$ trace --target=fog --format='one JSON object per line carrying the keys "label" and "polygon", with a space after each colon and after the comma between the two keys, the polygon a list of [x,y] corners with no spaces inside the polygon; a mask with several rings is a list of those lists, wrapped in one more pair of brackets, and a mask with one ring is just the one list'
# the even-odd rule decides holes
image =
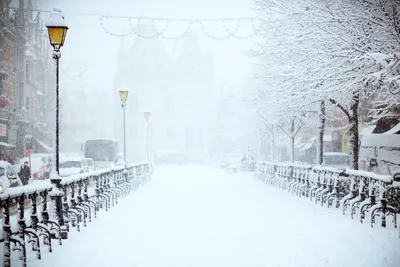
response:
{"label": "fog", "polygon": [[[247,36],[254,34],[253,25],[246,21],[228,21],[224,24],[219,21],[206,21],[201,24],[196,20],[206,19],[247,18],[253,16],[252,1],[247,0],[233,1],[128,1],[50,1],[38,1],[40,9],[51,10],[55,7],[62,10],[68,23],[69,29],[64,47],[62,49],[60,85],[62,134],[61,135],[61,151],[70,152],[77,152],[78,144],[90,138],[114,138],[118,140],[122,150],[123,136],[123,126],[122,113],[118,92],[120,86],[126,85],[130,91],[127,102],[126,112],[127,156],[130,161],[145,160],[146,152],[146,123],[143,113],[146,109],[150,110],[153,123],[149,135],[151,152],[162,150],[179,150],[193,154],[198,154],[224,152],[233,141],[243,140],[246,134],[241,133],[244,125],[232,120],[242,114],[246,104],[239,101],[237,96],[245,90],[252,70],[252,61],[247,55],[252,42]],[[234,31],[238,24],[237,35],[244,38],[226,38],[228,31]],[[236,152],[246,152],[247,144],[236,143]],[[156,18],[156,20],[119,18],[114,16],[149,18]],[[153,25],[158,32],[162,32],[162,37],[154,30]]]}
{"label": "fog", "polygon": [[4,226],[0,230],[3,266],[109,266],[116,263],[120,266],[230,266],[348,266],[397,266],[400,261],[398,222],[400,207],[400,5],[398,0],[355,0],[327,1],[293,0],[0,0],[0,220]]}
{"label": "fog", "polygon": [[[6,90],[2,102],[8,112],[14,112],[16,116],[9,124],[0,125],[3,130],[10,129],[10,133],[2,135],[2,140],[15,147],[14,158],[28,155],[23,139],[31,134],[38,143],[48,144],[41,152],[50,152],[55,133],[49,134],[55,126],[55,101],[53,88],[56,75],[51,57],[52,53],[44,23],[54,8],[61,9],[69,27],[65,43],[61,50],[60,79],[60,152],[80,153],[86,140],[97,138],[117,139],[120,157],[126,144],[127,162],[142,161],[162,150],[177,150],[193,155],[236,153],[249,154],[256,158],[274,161],[296,161],[321,164],[324,151],[348,153],[353,162],[353,167],[357,169],[361,139],[364,130],[371,134],[377,125],[376,133],[385,133],[398,122],[399,71],[398,66],[398,32],[393,32],[392,24],[399,8],[395,2],[388,1],[385,7],[391,15],[387,18],[377,2],[372,3],[372,8],[347,6],[346,16],[340,13],[342,9],[333,3],[319,3],[311,14],[308,0],[299,3],[288,1],[284,3],[264,0],[172,1],[69,1],[54,0],[20,1],[14,0],[10,2],[8,18],[17,32],[22,26],[21,33],[28,38],[27,45],[23,44],[22,36],[16,43],[16,51],[3,52],[9,69],[15,68],[17,75],[4,81]],[[383,21],[374,25],[361,42],[358,34],[373,20]],[[123,110],[119,97],[121,87],[130,90]],[[353,27],[343,28],[341,19],[355,20],[347,25],[358,24],[359,30]],[[38,29],[35,18],[40,18],[40,37],[33,37]],[[328,13],[325,4],[340,14],[336,16]],[[43,129],[31,129],[38,121]],[[37,38],[43,43],[40,47],[34,47]],[[144,111],[150,114],[151,124],[145,118]],[[329,23],[321,18],[332,16]],[[364,18],[358,12],[363,12],[370,17]],[[21,122],[31,124],[20,127]],[[336,36],[347,36],[344,40]],[[390,122],[385,122],[388,115]]]}

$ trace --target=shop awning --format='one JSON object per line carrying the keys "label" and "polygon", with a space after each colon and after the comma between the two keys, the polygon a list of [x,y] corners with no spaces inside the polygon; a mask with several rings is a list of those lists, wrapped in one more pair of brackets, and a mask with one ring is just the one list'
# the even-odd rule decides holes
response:
{"label": "shop awning", "polygon": [[13,148],[17,147],[15,145],[9,144],[5,142],[0,142],[0,147]]}
{"label": "shop awning", "polygon": [[48,151],[46,152],[51,152],[52,150],[53,149],[42,141],[39,140],[35,138],[36,142],[42,147],[46,150]]}
{"label": "shop awning", "polygon": [[400,132],[400,123],[398,123],[398,124],[388,131],[383,134],[395,134],[399,132]]}

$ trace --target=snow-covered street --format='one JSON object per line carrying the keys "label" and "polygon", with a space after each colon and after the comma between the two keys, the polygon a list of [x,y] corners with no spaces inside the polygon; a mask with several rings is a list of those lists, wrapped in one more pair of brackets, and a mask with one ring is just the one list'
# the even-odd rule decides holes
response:
{"label": "snow-covered street", "polygon": [[70,238],[64,241],[63,247],[56,246],[53,253],[45,253],[40,261],[29,255],[29,266],[54,267],[80,266],[159,267],[262,267],[304,267],[342,266],[361,267],[397,267],[400,261],[400,242],[396,229],[371,228],[368,224],[362,224],[343,215],[337,210],[324,208],[274,188],[265,185],[253,179],[252,174],[230,174],[224,171],[196,165],[180,166],[162,166],[157,168],[151,181],[107,212],[101,212],[97,218],[78,234],[74,228],[70,232]]}

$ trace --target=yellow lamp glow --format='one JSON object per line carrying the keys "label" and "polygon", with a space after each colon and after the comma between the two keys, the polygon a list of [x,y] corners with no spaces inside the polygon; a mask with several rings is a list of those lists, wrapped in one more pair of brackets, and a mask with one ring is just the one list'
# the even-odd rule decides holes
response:
{"label": "yellow lamp glow", "polygon": [[149,120],[151,115],[150,111],[145,111],[144,113],[144,117],[146,120],[147,122]]}
{"label": "yellow lamp glow", "polygon": [[45,24],[48,30],[49,37],[50,43],[53,47],[57,49],[61,48],[64,44],[66,37],[67,32],[69,28],[68,28],[61,10],[55,9],[54,10],[51,14],[49,19]]}
{"label": "yellow lamp glow", "polygon": [[120,90],[119,93],[121,101],[124,102],[127,100],[129,91],[125,90]]}

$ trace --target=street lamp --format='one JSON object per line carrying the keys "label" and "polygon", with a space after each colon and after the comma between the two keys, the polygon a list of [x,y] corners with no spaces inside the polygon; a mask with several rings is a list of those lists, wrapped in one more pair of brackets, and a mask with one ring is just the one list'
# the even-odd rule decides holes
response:
{"label": "street lamp", "polygon": [[150,132],[152,129],[152,127],[153,121],[151,117],[149,117],[149,119],[147,121],[147,160],[149,160],[150,150]]}
{"label": "street lamp", "polygon": [[55,161],[52,165],[51,177],[50,178],[51,182],[57,189],[53,194],[56,198],[56,206],[57,220],[59,224],[61,229],[60,234],[63,239],[67,238],[67,232],[64,225],[64,219],[62,209],[62,196],[63,192],[61,184],[61,178],[59,174],[59,60],[61,57],[60,49],[64,44],[66,36],[68,29],[66,22],[62,13],[60,9],[54,9],[45,25],[48,30],[50,44],[53,46],[53,59],[55,59],[56,65],[56,118],[55,155]]}
{"label": "street lamp", "polygon": [[126,164],[126,133],[125,112],[126,102],[128,97],[129,91],[125,86],[126,85],[122,85],[119,90],[119,94],[121,102],[121,105],[123,109],[123,122],[124,140],[124,161]]}
{"label": "street lamp", "polygon": [[55,164],[53,164],[53,171],[55,169],[55,173],[53,172],[53,178],[60,179],[59,174],[59,60],[61,57],[60,49],[64,44],[68,28],[61,10],[57,9],[54,9],[45,25],[47,27],[49,36],[50,43],[54,49],[53,54],[53,58],[56,62],[56,129],[55,144],[56,148],[55,155]]}
{"label": "street lamp", "polygon": [[147,123],[150,118],[151,114],[150,110],[146,110],[144,113],[144,118],[146,119]]}
{"label": "street lamp", "polygon": [[145,110],[144,113],[144,117],[146,121],[147,125],[146,126],[146,152],[147,160],[149,160],[149,123],[151,123],[151,114],[150,110]]}

